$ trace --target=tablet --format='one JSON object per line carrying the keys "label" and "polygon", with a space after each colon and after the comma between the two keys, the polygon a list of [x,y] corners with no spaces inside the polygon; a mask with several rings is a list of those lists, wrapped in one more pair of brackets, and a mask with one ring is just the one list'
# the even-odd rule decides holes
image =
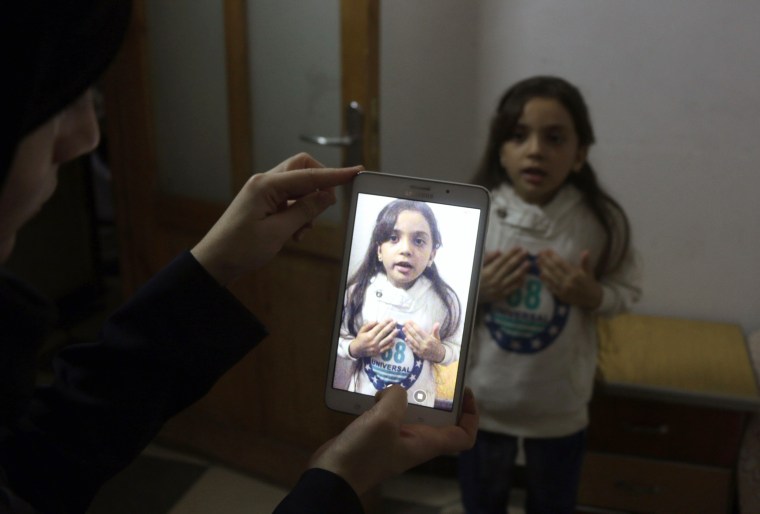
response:
{"label": "tablet", "polygon": [[372,172],[362,172],[352,182],[343,262],[333,328],[325,396],[328,407],[343,412],[359,414],[373,406],[377,392],[397,383],[407,391],[408,405],[405,421],[439,426],[457,423],[460,414],[467,352],[472,334],[490,198],[488,191],[480,186]]}

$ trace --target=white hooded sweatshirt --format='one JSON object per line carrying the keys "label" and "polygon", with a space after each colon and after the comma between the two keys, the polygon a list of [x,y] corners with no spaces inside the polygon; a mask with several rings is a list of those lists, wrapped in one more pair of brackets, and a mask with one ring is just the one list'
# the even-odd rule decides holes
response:
{"label": "white hooded sweatshirt", "polygon": [[[503,300],[481,306],[470,350],[466,381],[473,391],[480,407],[480,429],[522,437],[559,437],[573,434],[588,425],[587,405],[591,397],[597,361],[596,315],[613,315],[627,310],[640,297],[639,274],[630,250],[615,273],[602,277],[603,297],[600,307],[592,312],[558,301],[538,279],[538,268],[533,266],[523,287]],[[581,193],[573,186],[564,186],[548,204],[541,206],[525,203],[507,183],[492,192],[492,204],[486,241],[486,252],[498,250],[505,252],[517,245],[528,251],[532,260],[540,250],[551,249],[570,263],[580,265],[581,251],[590,250],[592,268],[603,250],[604,230],[584,202]]]}

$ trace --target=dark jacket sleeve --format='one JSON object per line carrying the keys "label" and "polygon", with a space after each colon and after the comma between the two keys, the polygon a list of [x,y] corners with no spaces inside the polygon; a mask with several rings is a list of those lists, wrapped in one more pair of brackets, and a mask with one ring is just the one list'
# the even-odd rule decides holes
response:
{"label": "dark jacket sleeve", "polygon": [[358,496],[345,480],[332,472],[318,468],[313,468],[308,470],[300,477],[299,481],[291,492],[275,509],[274,514],[296,514],[300,513],[319,514],[362,514],[364,511]]}
{"label": "dark jacket sleeve", "polygon": [[0,431],[0,463],[10,489],[41,512],[82,513],[103,483],[133,460],[154,437],[166,420],[203,396],[227,369],[236,363],[267,334],[255,317],[224,288],[218,285],[187,251],[180,256],[142,288],[130,301],[106,322],[97,343],[70,346],[64,349],[54,363],[55,377],[52,384],[36,391],[25,414]]}

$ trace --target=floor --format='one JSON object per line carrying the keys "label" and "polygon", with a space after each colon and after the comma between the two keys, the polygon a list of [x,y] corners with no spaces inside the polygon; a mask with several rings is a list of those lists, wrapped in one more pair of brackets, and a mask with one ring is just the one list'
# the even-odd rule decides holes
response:
{"label": "floor", "polygon": [[[286,489],[215,463],[152,444],[133,464],[110,482],[95,499],[88,514],[184,514],[257,514],[270,513],[287,493]],[[382,486],[380,507],[376,514],[463,514],[456,480],[413,472],[389,480]],[[525,514],[519,506],[509,507],[508,514]],[[515,504],[522,499],[516,494]]]}

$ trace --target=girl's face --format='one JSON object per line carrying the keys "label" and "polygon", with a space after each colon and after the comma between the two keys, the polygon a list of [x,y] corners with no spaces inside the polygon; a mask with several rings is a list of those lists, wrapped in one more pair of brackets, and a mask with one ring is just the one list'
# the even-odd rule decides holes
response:
{"label": "girl's face", "polygon": [[417,278],[424,272],[425,268],[432,265],[435,255],[434,243],[429,224],[423,214],[417,211],[405,210],[399,213],[392,233],[389,239],[378,246],[377,251],[378,260],[381,261],[389,280],[394,286],[406,289],[412,286]]}
{"label": "girl's face", "polygon": [[57,172],[60,164],[73,159],[94,149],[97,145],[100,135],[90,90],[88,91],[58,114],[22,139],[17,147],[8,175],[0,193],[0,263],[4,262],[10,255],[15,243],[16,234],[20,228],[32,218],[52,195],[57,187]]}
{"label": "girl's face", "polygon": [[548,203],[564,183],[569,175],[580,170],[585,162],[588,149],[579,147],[578,139],[571,116],[562,104],[555,99],[537,97],[526,102],[521,116],[514,130],[513,136],[502,144],[500,151],[501,164],[506,170],[515,191],[525,202],[541,205]]}

